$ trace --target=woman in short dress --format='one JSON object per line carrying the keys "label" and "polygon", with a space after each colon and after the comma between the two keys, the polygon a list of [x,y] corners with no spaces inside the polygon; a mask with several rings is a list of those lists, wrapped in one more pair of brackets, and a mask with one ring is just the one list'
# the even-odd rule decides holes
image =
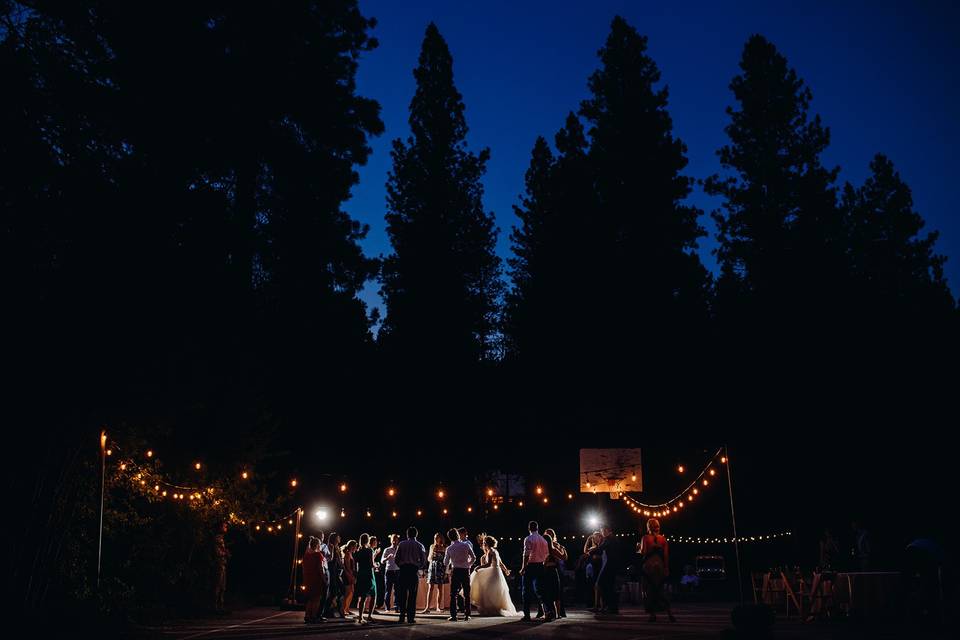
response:
{"label": "woman in short dress", "polygon": [[425,608],[419,613],[424,614],[429,612],[431,599],[435,595],[436,602],[435,613],[440,613],[441,590],[444,584],[448,584],[449,580],[444,563],[444,559],[446,548],[446,542],[444,536],[437,532],[434,537],[434,543],[429,547],[428,558],[429,562],[428,577],[428,588]]}
{"label": "woman in short dress", "polygon": [[369,534],[365,533],[360,536],[359,543],[359,548],[353,555],[356,567],[356,580],[354,592],[359,599],[357,623],[364,623],[363,617],[365,605],[369,601],[366,621],[370,623],[377,596],[376,584],[374,574],[374,553],[369,543],[370,539]]}
{"label": "woman in short dress", "polygon": [[341,607],[341,613],[345,618],[353,615],[351,609],[356,582],[356,563],[353,555],[359,546],[356,540],[351,540],[342,548],[343,556],[343,574],[344,592],[343,601]]}

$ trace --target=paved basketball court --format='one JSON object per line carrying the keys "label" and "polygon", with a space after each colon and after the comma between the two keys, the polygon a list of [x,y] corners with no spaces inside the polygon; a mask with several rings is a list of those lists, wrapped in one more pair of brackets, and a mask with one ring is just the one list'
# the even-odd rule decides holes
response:
{"label": "paved basketball court", "polygon": [[[281,611],[269,608],[255,608],[214,619],[177,622],[167,626],[143,630],[142,637],[175,640],[207,639],[214,640],[236,640],[262,638],[290,640],[313,637],[338,638],[459,638],[481,640],[494,640],[498,638],[569,640],[643,640],[661,638],[719,638],[723,629],[730,627],[731,604],[687,604],[676,607],[677,622],[670,624],[664,617],[651,624],[641,609],[627,608],[618,616],[600,616],[584,611],[568,611],[569,618],[548,622],[523,622],[515,618],[490,618],[474,617],[468,622],[448,622],[445,615],[419,615],[415,625],[398,625],[396,615],[374,616],[381,622],[361,625],[353,621],[333,620],[313,625],[304,625],[302,611]],[[781,619],[775,624],[775,638],[791,639],[880,637],[901,638],[905,630],[896,628],[864,629],[835,624],[804,624],[797,620]]]}

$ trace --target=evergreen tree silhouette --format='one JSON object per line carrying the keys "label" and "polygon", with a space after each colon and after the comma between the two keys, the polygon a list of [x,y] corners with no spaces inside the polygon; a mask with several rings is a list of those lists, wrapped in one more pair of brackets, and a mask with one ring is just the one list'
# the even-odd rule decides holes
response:
{"label": "evergreen tree silhouette", "polygon": [[[856,287],[858,314],[865,327],[871,327],[872,336],[885,335],[890,343],[901,342],[915,345],[940,336],[949,330],[955,303],[944,277],[943,268],[946,257],[935,253],[934,246],[939,235],[937,231],[921,234],[925,224],[921,215],[914,210],[911,189],[903,181],[888,156],[877,154],[870,163],[871,174],[860,188],[846,183],[843,190],[842,207],[849,235],[852,266]],[[889,344],[895,348],[903,345]]]}
{"label": "evergreen tree silhouette", "polygon": [[538,141],[527,177],[526,193],[516,211],[522,225],[512,234],[516,259],[511,263],[514,286],[508,316],[510,343],[518,358],[541,359],[552,353],[568,357],[600,359],[605,365],[634,363],[636,354],[643,350],[648,365],[650,355],[676,355],[706,336],[709,278],[696,253],[697,239],[705,234],[697,221],[700,211],[683,203],[692,189],[692,180],[680,173],[687,163],[684,144],[673,136],[666,87],[658,88],[660,71],[647,53],[647,40],[624,20],[616,16],[604,46],[599,52],[601,67],[588,78],[591,97],[581,104],[579,114],[588,124],[589,145],[577,118],[571,115],[557,138],[558,157],[552,163],[544,142]]}
{"label": "evergreen tree silhouette", "polygon": [[569,113],[563,128],[555,136],[556,157],[543,137],[537,137],[525,179],[525,192],[514,210],[521,224],[512,230],[511,243],[513,254],[509,261],[512,284],[505,310],[505,330],[508,358],[542,369],[570,366],[571,362],[581,362],[588,342],[583,332],[586,320],[595,312],[590,300],[593,274],[581,253],[588,239],[589,227],[584,221],[596,207],[592,170],[587,157],[588,145],[582,124],[574,113]]}
{"label": "evergreen tree silhouette", "polygon": [[729,84],[739,107],[726,109],[731,121],[726,130],[731,142],[717,152],[725,174],[713,176],[706,181],[706,192],[723,198],[722,210],[713,214],[718,228],[716,253],[720,266],[717,308],[723,329],[747,331],[761,344],[760,335],[790,337],[787,342],[823,336],[838,316],[843,293],[847,290],[849,269],[842,218],[837,208],[834,183],[838,170],[825,168],[819,160],[831,137],[818,116],[807,115],[812,94],[772,43],[757,34],[746,42],[740,63],[741,73]]}
{"label": "evergreen tree silhouette", "polygon": [[[4,305],[16,310],[18,345],[9,356],[24,388],[18,395],[30,412],[28,436],[45,458],[17,476],[16,493],[32,499],[24,508],[61,517],[76,466],[77,451],[88,451],[87,438],[106,424],[169,425],[176,441],[239,459],[246,443],[278,427],[293,435],[305,421],[315,419],[318,399],[330,421],[349,416],[371,373],[372,342],[366,310],[356,294],[378,265],[362,254],[358,243],[366,230],[341,210],[368,152],[367,137],[383,132],[378,103],[357,95],[354,80],[359,55],[377,45],[368,32],[374,23],[361,14],[354,0],[300,0],[267,7],[202,1],[174,6],[138,5],[119,1],[56,3],[0,2],[0,62],[5,90],[0,113],[0,163],[14,169],[0,176],[0,202]],[[20,536],[24,558],[45,558],[19,564],[13,572],[30,608],[55,595],[56,572],[36,570],[68,531],[35,521]]]}
{"label": "evergreen tree silhouette", "polygon": [[500,261],[494,252],[497,231],[492,213],[483,210],[481,180],[490,152],[486,148],[475,154],[466,148],[467,127],[462,97],[454,85],[452,56],[437,27],[431,23],[426,30],[415,74],[416,91],[410,105],[411,136],[405,141],[394,140],[392,152],[393,166],[387,181],[387,228],[394,252],[384,260],[381,286],[387,310],[379,338],[386,352],[392,357],[467,366],[492,357],[497,337],[496,321],[501,298]]}

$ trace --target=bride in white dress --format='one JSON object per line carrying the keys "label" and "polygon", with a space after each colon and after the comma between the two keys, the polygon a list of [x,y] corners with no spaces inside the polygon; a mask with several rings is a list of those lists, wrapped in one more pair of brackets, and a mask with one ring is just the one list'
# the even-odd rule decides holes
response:
{"label": "bride in white dress", "polygon": [[496,549],[497,539],[487,535],[483,540],[482,547],[484,554],[481,558],[481,565],[471,576],[471,601],[476,605],[480,616],[515,616],[519,615],[510,597],[509,590],[504,574],[509,575],[510,571],[502,562]]}

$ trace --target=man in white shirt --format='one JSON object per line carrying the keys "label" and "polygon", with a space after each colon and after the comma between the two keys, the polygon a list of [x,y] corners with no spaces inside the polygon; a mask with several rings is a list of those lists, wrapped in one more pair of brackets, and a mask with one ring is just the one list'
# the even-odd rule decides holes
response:
{"label": "man in white shirt", "polygon": [[461,539],[458,529],[452,528],[447,532],[451,543],[446,549],[444,556],[444,565],[451,568],[450,589],[450,621],[457,621],[457,595],[462,589],[463,593],[465,621],[470,619],[470,570],[476,558],[470,543]]}
{"label": "man in white shirt", "polygon": [[522,564],[520,572],[522,579],[522,594],[524,614],[522,620],[530,621],[530,610],[534,597],[542,604],[546,612],[546,621],[554,620],[556,616],[555,602],[543,602],[540,590],[540,582],[544,573],[544,562],[549,554],[549,546],[547,542],[539,533],[539,524],[535,521],[530,521],[528,527],[529,535],[524,539]]}
{"label": "man in white shirt", "polygon": [[387,610],[391,610],[391,595],[392,593],[394,602],[393,610],[399,612],[399,607],[398,600],[399,594],[396,588],[398,583],[399,573],[399,567],[395,561],[395,557],[400,539],[399,534],[392,534],[389,539],[392,545],[385,549],[381,557],[381,562],[384,569],[385,582],[384,593],[384,606]]}
{"label": "man in white shirt", "polygon": [[425,569],[427,565],[427,555],[424,546],[417,540],[418,532],[416,527],[412,526],[407,529],[407,539],[399,543],[394,559],[399,568],[398,592],[400,603],[399,623],[415,623],[416,602],[419,583],[418,571]]}

